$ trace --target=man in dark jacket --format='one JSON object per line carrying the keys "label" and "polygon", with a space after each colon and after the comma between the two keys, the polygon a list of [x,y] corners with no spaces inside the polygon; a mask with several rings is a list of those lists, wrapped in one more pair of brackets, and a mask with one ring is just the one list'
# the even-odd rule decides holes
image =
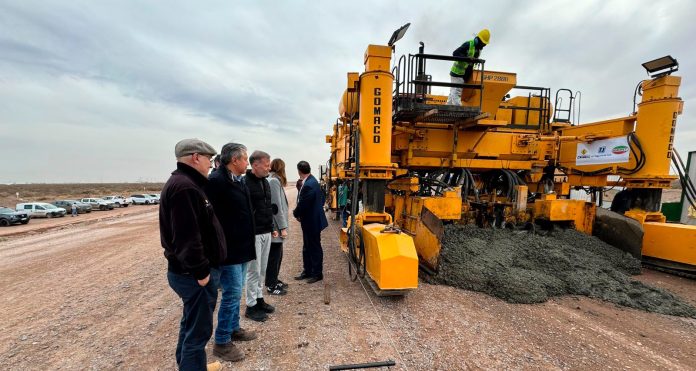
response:
{"label": "man in dark jacket", "polygon": [[[206,175],[211,166],[211,158],[217,153],[209,144],[197,139],[184,139],[175,145],[175,155],[177,159],[177,168],[162,189],[159,218],[161,243],[164,249],[164,254],[168,261],[168,271],[167,275],[170,286],[183,301],[183,317],[180,323],[180,329],[176,351],[176,361],[180,370],[206,370],[206,356],[205,347],[212,334],[213,314],[217,299],[216,269],[225,258],[225,238],[223,230],[203,189],[207,181]],[[222,367],[219,362],[207,365],[207,370],[218,370]]]}
{"label": "man in dark jacket", "polygon": [[267,314],[274,312],[275,308],[264,301],[263,295],[266,271],[270,249],[273,226],[273,213],[270,186],[267,179],[270,169],[270,154],[257,150],[252,153],[249,159],[252,169],[248,170],[244,178],[244,182],[249,191],[254,214],[256,259],[250,263],[247,272],[246,301],[247,306],[245,316],[253,320],[261,322],[267,320]]}
{"label": "man in dark jacket", "polygon": [[253,214],[249,194],[241,178],[248,164],[245,146],[235,143],[228,143],[222,147],[219,167],[210,174],[205,190],[223,227],[226,239],[227,257],[221,264],[219,281],[222,288],[222,297],[218,314],[218,320],[215,336],[214,354],[226,361],[241,361],[244,357],[244,352],[234,345],[233,341],[248,341],[256,338],[255,334],[240,327],[239,314],[240,304],[248,262],[255,260],[255,240]]}
{"label": "man in dark jacket", "polygon": [[314,283],[323,279],[323,254],[320,237],[321,231],[328,226],[328,222],[323,210],[324,198],[317,180],[310,173],[310,165],[305,161],[300,161],[297,166],[298,173],[302,181],[302,187],[299,193],[298,200],[296,207],[293,211],[293,215],[300,221],[303,235],[303,259],[304,271],[298,276],[294,278],[298,280],[307,279],[307,283]]}

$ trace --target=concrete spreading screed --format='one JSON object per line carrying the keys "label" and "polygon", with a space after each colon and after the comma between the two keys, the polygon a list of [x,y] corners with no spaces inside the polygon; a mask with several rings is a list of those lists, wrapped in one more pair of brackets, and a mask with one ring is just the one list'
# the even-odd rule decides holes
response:
{"label": "concrete spreading screed", "polygon": [[502,229],[481,228],[474,226],[447,225],[443,239],[440,264],[436,275],[427,279],[432,282],[485,293],[512,303],[542,303],[555,296],[570,295],[581,295],[606,301],[622,306],[653,312],[671,315],[696,318],[696,309],[668,291],[652,287],[635,280],[630,277],[640,273],[640,262],[629,254],[599,240],[571,229],[547,231],[532,233]]}

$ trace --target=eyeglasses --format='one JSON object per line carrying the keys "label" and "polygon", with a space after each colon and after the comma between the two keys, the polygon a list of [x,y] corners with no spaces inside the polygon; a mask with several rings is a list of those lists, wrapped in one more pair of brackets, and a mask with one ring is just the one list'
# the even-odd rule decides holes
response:
{"label": "eyeglasses", "polygon": [[196,154],[199,156],[207,158],[208,160],[212,162],[213,155],[202,154],[198,153],[193,153]]}

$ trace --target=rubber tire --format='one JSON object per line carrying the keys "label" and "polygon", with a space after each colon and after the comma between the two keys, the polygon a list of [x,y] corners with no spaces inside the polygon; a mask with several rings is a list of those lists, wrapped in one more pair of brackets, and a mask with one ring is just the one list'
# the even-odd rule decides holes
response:
{"label": "rubber tire", "polygon": [[22,224],[23,224],[23,225],[28,223],[30,221],[28,220],[24,221],[19,222]]}
{"label": "rubber tire", "polygon": [[9,226],[11,223],[10,224],[9,220],[5,219],[1,219],[0,222],[0,226]]}
{"label": "rubber tire", "polygon": [[103,211],[106,210],[107,207],[103,205],[100,205],[99,208],[99,210]]}
{"label": "rubber tire", "polygon": [[46,216],[48,218],[53,218],[55,217],[54,213],[47,213]]}

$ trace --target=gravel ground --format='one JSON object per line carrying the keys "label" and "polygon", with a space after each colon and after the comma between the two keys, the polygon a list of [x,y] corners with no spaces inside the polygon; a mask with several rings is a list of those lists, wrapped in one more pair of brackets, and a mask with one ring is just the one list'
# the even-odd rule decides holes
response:
{"label": "gravel ground", "polygon": [[[539,304],[512,304],[481,293],[421,282],[420,287],[403,298],[380,298],[348,278],[346,257],[339,251],[335,225],[324,231],[322,238],[325,251],[325,282],[310,285],[291,280],[301,269],[301,248],[299,226],[293,220],[291,235],[285,249],[281,278],[291,285],[287,296],[267,298],[278,309],[267,322],[261,324],[242,319],[242,326],[259,332],[259,339],[241,344],[248,357],[240,363],[226,364],[228,370],[320,370],[338,364],[393,360],[398,364],[391,370],[538,369],[644,369],[689,370],[696,364],[696,320],[635,310],[584,297],[564,296]],[[175,370],[174,351],[182,304],[166,283],[166,265],[159,243],[156,209],[93,222],[65,225],[35,233],[9,236],[0,241],[0,319],[0,364],[3,370],[39,369],[44,370]],[[696,304],[696,282],[647,270],[636,279],[678,294],[691,304]],[[324,304],[325,284],[331,293],[330,305]],[[288,191],[288,199],[295,200],[294,191]]]}
{"label": "gravel ground", "polygon": [[629,254],[603,242],[597,238],[586,235],[572,229],[556,230],[545,235],[500,229],[484,229],[469,225],[464,226],[448,225],[445,231],[441,261],[438,274],[433,281],[490,294],[512,303],[538,303],[547,301],[550,297],[566,295],[582,295],[603,300],[620,305],[652,312],[696,318],[696,309],[667,290],[653,287],[632,279],[631,275],[639,274],[641,270],[640,263]]}

